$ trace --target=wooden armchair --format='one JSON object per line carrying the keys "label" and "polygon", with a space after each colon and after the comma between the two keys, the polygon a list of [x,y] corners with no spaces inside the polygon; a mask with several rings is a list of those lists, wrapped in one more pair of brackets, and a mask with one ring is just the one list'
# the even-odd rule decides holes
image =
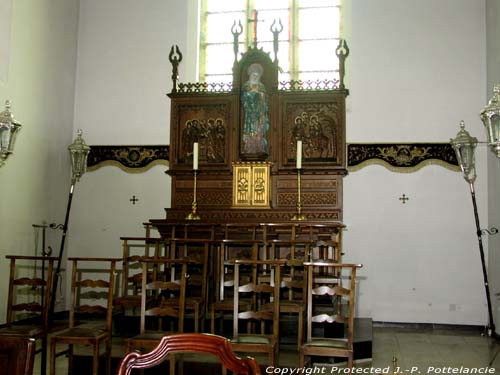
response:
{"label": "wooden armchair", "polygon": [[109,375],[110,369],[111,341],[112,309],[115,280],[116,263],[121,259],[115,258],[67,258],[72,264],[71,295],[69,319],[69,328],[54,334],[51,338],[50,363],[51,375],[55,375],[56,361],[56,348],[59,343],[69,346],[67,350],[57,353],[57,356],[67,354],[69,359],[69,369],[73,368],[73,346],[77,345],[92,348],[93,363],[92,368],[92,375],[98,375],[100,351],[102,345],[105,345],[106,370]]}
{"label": "wooden armchair", "polygon": [[253,375],[260,375],[261,372],[258,363],[252,358],[240,358],[236,356],[231,347],[229,340],[223,337],[214,335],[190,333],[191,334],[178,334],[162,337],[158,345],[150,352],[142,354],[135,352],[127,354],[121,361],[116,375],[130,375],[133,369],[145,369],[154,367],[165,361],[169,355],[184,353],[205,353],[215,355],[221,363],[224,369],[232,371],[234,374]]}
{"label": "wooden armchair", "polygon": [[0,338],[0,375],[32,375],[35,353],[35,339],[17,336],[12,336],[2,335]]}
{"label": "wooden armchair", "polygon": [[[7,305],[6,326],[0,330],[0,338],[4,336],[15,336],[19,338],[29,339],[33,338],[41,341],[41,348],[35,352],[41,354],[41,374],[45,375],[46,371],[47,345],[47,336],[49,329],[49,310],[50,306],[53,276],[53,266],[57,257],[23,256],[6,255],[10,262],[9,284],[8,289]],[[40,275],[35,275],[35,269],[40,266]]]}
{"label": "wooden armchair", "polygon": [[[353,349],[354,327],[356,272],[363,265],[355,264],[344,264],[318,261],[304,263],[308,273],[307,300],[307,337],[300,350],[299,367],[304,367],[306,357],[347,357],[348,366],[351,370],[353,366]],[[335,325],[339,333],[339,337],[325,337],[325,330],[321,331],[322,327]],[[323,278],[321,269],[334,270],[334,274],[338,275],[338,278]]]}

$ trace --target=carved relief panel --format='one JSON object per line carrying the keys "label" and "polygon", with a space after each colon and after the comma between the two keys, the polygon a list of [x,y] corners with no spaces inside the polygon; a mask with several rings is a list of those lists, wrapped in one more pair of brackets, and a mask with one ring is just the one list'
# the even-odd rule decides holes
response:
{"label": "carved relief panel", "polygon": [[291,167],[295,166],[297,140],[301,140],[303,145],[302,156],[304,168],[308,166],[316,168],[335,167],[345,168],[345,139],[344,118],[345,114],[344,99],[330,93],[312,93],[304,92],[291,95],[283,95],[281,99],[281,116],[280,120],[281,128],[281,158],[282,166]]}
{"label": "carved relief panel", "polygon": [[171,128],[174,132],[171,136],[171,163],[176,164],[180,167],[192,168],[193,156],[193,142],[199,142],[199,164],[201,168],[230,165],[229,148],[232,131],[230,126],[233,108],[232,99],[228,97],[217,100],[202,97],[195,100],[184,100],[180,98],[173,99],[172,114],[172,122],[177,125]]}

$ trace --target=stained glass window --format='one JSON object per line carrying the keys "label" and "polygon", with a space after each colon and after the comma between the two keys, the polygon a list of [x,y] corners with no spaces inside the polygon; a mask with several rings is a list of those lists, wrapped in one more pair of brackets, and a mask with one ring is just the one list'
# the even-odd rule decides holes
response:
{"label": "stained glass window", "polygon": [[273,22],[281,22],[283,29],[279,36],[279,47],[278,58],[280,70],[280,81],[293,80],[338,79],[338,59],[335,52],[339,40],[341,27],[341,0],[201,0],[201,12],[199,78],[201,82],[230,82],[232,78],[232,68],[234,60],[232,27],[242,23],[242,33],[239,37],[239,54],[243,53],[250,46],[254,45],[253,34],[254,26],[253,19],[255,9],[257,13],[257,46],[267,52],[274,58],[273,47],[273,35],[270,29]]}

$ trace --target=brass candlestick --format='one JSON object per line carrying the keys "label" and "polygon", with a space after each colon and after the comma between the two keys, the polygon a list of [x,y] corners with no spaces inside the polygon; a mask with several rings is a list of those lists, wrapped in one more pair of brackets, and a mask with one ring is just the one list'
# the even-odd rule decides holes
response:
{"label": "brass candlestick", "polygon": [[301,189],[301,168],[297,168],[297,180],[298,192],[296,208],[297,206],[297,212],[292,218],[292,220],[296,221],[300,221],[307,220],[307,216],[306,215],[302,213]]}
{"label": "brass candlestick", "polygon": [[200,216],[197,213],[197,202],[196,198],[197,192],[197,175],[198,171],[194,169],[193,174],[194,172],[194,191],[192,205],[192,209],[190,213],[186,216],[186,220],[200,220]]}

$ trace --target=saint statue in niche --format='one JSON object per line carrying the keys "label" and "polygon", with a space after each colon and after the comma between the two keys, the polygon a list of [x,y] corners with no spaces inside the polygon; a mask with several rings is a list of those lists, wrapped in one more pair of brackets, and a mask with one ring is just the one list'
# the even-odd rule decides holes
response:
{"label": "saint statue in niche", "polygon": [[266,91],[264,84],[260,80],[263,73],[263,66],[257,63],[249,65],[248,72],[249,80],[242,85],[241,101],[244,111],[244,121],[242,137],[243,153],[249,155],[268,154],[268,150],[267,133],[269,128],[268,105]]}

